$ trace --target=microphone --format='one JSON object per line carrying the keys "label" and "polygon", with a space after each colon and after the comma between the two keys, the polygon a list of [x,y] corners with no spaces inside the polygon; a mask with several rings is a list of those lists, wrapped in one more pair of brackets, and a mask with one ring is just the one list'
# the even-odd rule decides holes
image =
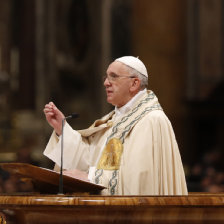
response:
{"label": "microphone", "polygon": [[67,119],[76,118],[80,117],[78,116],[80,115],[76,113],[72,113],[72,114],[62,119],[62,123],[61,136],[61,163],[60,172],[59,187],[59,193],[57,194],[63,194],[63,149],[64,133],[64,124]]}
{"label": "microphone", "polygon": [[80,115],[76,113],[72,113],[72,114],[64,118],[64,120],[72,118],[78,118],[79,116]]}

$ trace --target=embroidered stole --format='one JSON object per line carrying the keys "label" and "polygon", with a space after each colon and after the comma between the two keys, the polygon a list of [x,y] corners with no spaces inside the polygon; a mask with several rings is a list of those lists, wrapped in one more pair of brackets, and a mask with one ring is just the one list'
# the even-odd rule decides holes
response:
{"label": "embroidered stole", "polygon": [[106,175],[109,179],[108,193],[109,192],[111,196],[117,193],[118,182],[118,178],[120,165],[123,149],[123,145],[126,137],[132,129],[145,115],[154,110],[162,110],[157,98],[152,91],[148,91],[146,96],[145,94],[142,99],[139,100],[131,111],[126,115],[121,118],[115,123],[113,129],[112,127],[112,132],[107,139],[105,148],[103,150],[102,154],[98,163],[96,172],[95,173],[95,184],[102,184],[102,174]]}

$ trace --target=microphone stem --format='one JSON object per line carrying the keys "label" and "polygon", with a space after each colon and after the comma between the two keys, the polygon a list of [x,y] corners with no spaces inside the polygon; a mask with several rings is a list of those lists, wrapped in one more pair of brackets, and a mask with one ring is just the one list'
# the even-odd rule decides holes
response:
{"label": "microphone stem", "polygon": [[64,123],[66,118],[64,118],[63,120],[62,118],[62,122],[61,137],[61,160],[60,173],[59,188],[59,194],[63,194],[63,149],[64,133]]}
{"label": "microphone stem", "polygon": [[63,152],[64,136],[64,124],[66,120],[66,119],[73,118],[77,118],[78,116],[78,114],[74,113],[72,115],[65,117],[62,119],[61,136],[61,163],[60,170],[59,185],[59,193],[57,193],[63,195]]}

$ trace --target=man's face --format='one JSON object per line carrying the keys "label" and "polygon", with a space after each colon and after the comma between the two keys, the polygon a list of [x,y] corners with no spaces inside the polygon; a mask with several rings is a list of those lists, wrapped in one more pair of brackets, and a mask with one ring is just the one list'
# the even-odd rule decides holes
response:
{"label": "man's face", "polygon": [[133,82],[132,78],[128,72],[128,70],[126,66],[120,62],[114,62],[109,65],[109,66],[107,70],[107,76],[104,82],[104,86],[106,87],[107,101],[109,103],[115,106],[120,107],[126,104],[132,97],[131,98],[130,88]]}

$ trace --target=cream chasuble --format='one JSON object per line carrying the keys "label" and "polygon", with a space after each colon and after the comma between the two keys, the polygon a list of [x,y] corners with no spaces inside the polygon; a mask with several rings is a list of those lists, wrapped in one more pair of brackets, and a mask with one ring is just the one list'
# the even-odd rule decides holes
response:
{"label": "cream chasuble", "polygon": [[[91,127],[85,130],[75,131],[66,123],[64,133],[64,169],[79,169],[88,172],[91,170],[92,181],[98,184],[102,184],[108,188],[102,192],[102,194],[117,195],[187,195],[187,190],[185,177],[177,143],[170,122],[162,110],[155,95],[152,91],[147,91],[143,96],[134,103],[131,109],[124,115],[115,120],[113,111],[99,120],[95,121]],[[47,156],[60,166],[60,142],[53,131],[53,133],[43,154]],[[92,172],[95,166],[95,173]]]}

